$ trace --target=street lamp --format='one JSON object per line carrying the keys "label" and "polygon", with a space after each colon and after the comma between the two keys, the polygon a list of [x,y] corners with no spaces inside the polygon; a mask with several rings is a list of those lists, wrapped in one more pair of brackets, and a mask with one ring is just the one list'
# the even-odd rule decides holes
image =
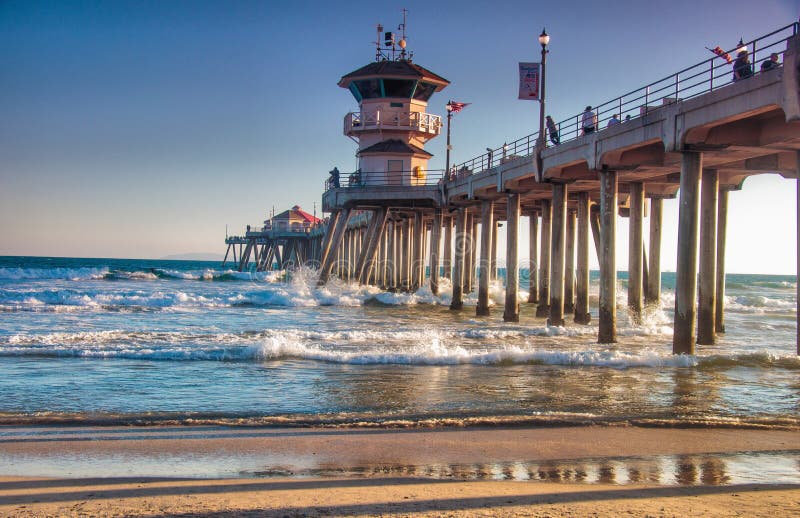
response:
{"label": "street lamp", "polygon": [[543,27],[543,32],[539,35],[538,40],[541,46],[541,91],[540,100],[539,135],[539,141],[540,147],[544,147],[546,145],[545,136],[545,98],[546,76],[546,57],[548,52],[547,47],[551,38]]}

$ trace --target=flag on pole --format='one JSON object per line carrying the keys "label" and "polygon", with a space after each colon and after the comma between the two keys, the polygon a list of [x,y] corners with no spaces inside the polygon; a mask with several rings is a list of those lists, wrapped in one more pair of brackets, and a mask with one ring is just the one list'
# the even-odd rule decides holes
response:
{"label": "flag on pole", "polygon": [[454,113],[456,113],[460,112],[463,108],[467,106],[472,103],[465,103],[459,102],[449,101],[446,106],[447,111]]}
{"label": "flag on pole", "polygon": [[721,47],[717,46],[713,49],[709,49],[707,46],[706,48],[717,55],[718,56],[726,60],[728,64],[732,64],[733,60],[730,55],[726,52],[721,48]]}
{"label": "flag on pole", "polygon": [[540,86],[540,63],[519,63],[519,99],[526,100],[540,100],[539,94]]}

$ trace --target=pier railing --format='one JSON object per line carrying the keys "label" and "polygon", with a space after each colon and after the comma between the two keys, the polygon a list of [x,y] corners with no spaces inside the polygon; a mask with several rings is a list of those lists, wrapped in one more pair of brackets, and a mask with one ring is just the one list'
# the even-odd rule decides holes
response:
{"label": "pier railing", "polygon": [[415,169],[411,171],[356,171],[348,175],[342,175],[337,183],[332,177],[325,182],[325,191],[337,188],[393,187],[414,187],[436,185],[444,178],[444,170],[438,169]]}
{"label": "pier railing", "polygon": [[[621,124],[664,106],[705,94],[734,82],[732,65],[723,58],[715,55],[698,63],[606,102],[592,106],[597,119],[597,131],[606,129],[613,116],[617,115]],[[453,167],[449,176],[453,178],[467,174],[476,174],[499,165],[511,158],[530,156],[535,152],[539,131],[499,146]],[[760,72],[761,63],[770,59],[771,53],[778,53],[781,64],[788,40],[798,34],[798,23],[796,22],[746,43],[754,75],[770,71]],[[575,140],[583,135],[581,122],[583,111],[556,124],[561,143]],[[733,60],[737,57],[737,47],[726,52]],[[553,145],[548,132],[545,146]]]}
{"label": "pier railing", "polygon": [[360,131],[380,129],[389,129],[408,130],[429,133],[434,136],[440,133],[442,126],[441,116],[422,112],[382,112],[378,110],[374,112],[349,112],[344,119],[344,134],[349,135]]}

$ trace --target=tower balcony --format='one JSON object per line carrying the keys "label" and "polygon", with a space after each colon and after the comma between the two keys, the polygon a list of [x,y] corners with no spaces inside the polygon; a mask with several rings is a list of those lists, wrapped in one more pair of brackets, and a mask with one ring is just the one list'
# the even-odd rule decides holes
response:
{"label": "tower balcony", "polygon": [[385,112],[377,111],[372,113],[362,112],[349,112],[344,119],[344,135],[349,136],[356,136],[363,131],[389,130],[412,131],[423,134],[428,138],[432,138],[440,134],[442,126],[441,116],[422,112]]}

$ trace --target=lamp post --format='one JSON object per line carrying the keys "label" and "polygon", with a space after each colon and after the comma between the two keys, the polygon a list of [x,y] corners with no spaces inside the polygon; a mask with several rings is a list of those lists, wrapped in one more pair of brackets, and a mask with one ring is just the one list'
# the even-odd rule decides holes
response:
{"label": "lamp post", "polygon": [[452,101],[448,101],[446,108],[447,113],[446,144],[446,161],[445,176],[446,180],[450,180],[450,155],[452,147],[451,144],[451,137],[450,126],[453,112]]}
{"label": "lamp post", "polygon": [[539,135],[539,143],[540,147],[544,147],[546,145],[545,134],[545,110],[546,66],[547,46],[551,38],[543,27],[543,32],[539,35],[538,40],[541,46],[541,91],[540,100]]}

